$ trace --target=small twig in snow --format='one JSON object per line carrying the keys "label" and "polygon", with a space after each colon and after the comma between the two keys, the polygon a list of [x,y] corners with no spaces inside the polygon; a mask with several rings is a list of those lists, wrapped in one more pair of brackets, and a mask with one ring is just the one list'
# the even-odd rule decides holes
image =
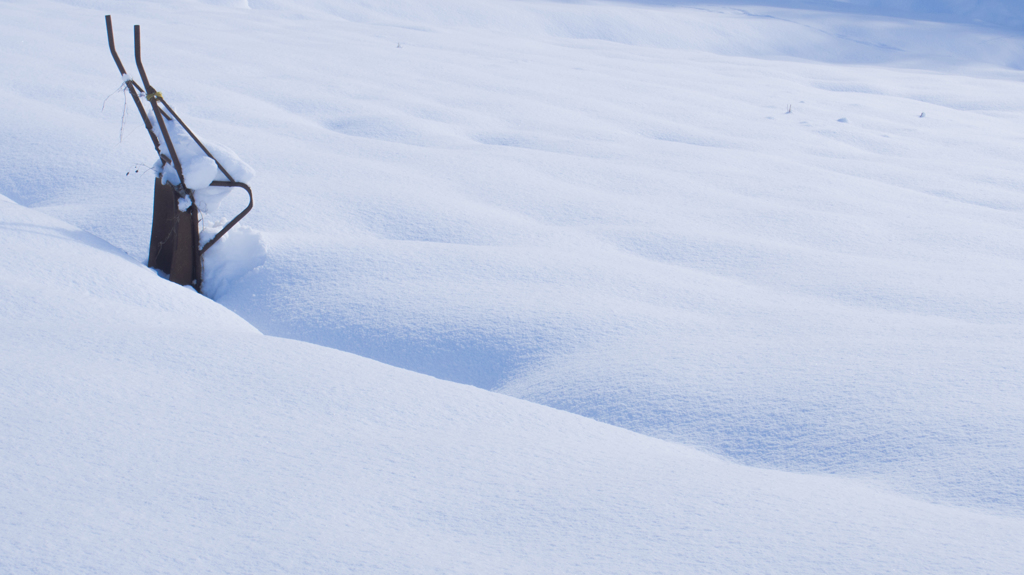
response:
{"label": "small twig in snow", "polygon": [[101,107],[101,111],[103,111],[108,100],[119,91],[122,93],[124,101],[123,102],[122,116],[119,134],[119,143],[123,142],[123,133],[126,122],[127,112],[127,97],[128,87],[126,81],[120,85],[119,90],[116,90],[109,95],[104,101]]}

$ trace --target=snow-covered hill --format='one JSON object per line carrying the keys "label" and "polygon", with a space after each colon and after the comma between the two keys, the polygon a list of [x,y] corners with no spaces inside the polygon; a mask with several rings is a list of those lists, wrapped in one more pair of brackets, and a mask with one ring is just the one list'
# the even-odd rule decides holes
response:
{"label": "snow-covered hill", "polygon": [[[475,1],[417,2],[0,0],[0,192],[24,207],[3,203],[3,452],[0,566],[16,571],[126,562],[112,570],[639,572],[1008,571],[1018,563],[1024,504],[1024,289],[1021,67],[1024,39],[1013,29],[1014,3],[971,4],[1003,19],[998,27],[961,3],[878,3],[745,5],[617,2]],[[130,107],[120,135],[124,103],[103,34],[104,13],[112,13],[123,52],[129,53],[131,23],[143,25],[143,52],[152,81],[198,132],[230,146],[255,168],[256,209],[246,222],[267,252],[220,273],[214,304],[145,270],[153,151]]]}

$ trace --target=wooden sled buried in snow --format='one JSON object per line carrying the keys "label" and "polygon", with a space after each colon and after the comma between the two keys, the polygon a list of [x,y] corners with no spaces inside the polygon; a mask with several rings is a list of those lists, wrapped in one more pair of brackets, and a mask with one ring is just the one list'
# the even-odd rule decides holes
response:
{"label": "wooden sled buried in snow", "polygon": [[[253,208],[253,197],[251,189],[247,184],[237,181],[187,126],[166,102],[161,93],[155,90],[149,81],[141,61],[140,26],[134,25],[134,48],[136,65],[143,84],[139,86],[127,73],[115,49],[111,15],[105,17],[109,48],[126,88],[130,93],[158,154],[162,169],[155,179],[153,217],[148,266],[166,273],[171,281],[183,285],[190,285],[201,292],[202,284],[202,255],[247,214]],[[186,187],[186,179],[168,126],[178,125],[216,165],[227,180],[213,180],[208,186],[243,188],[249,196],[249,204],[204,245],[200,245],[199,208],[196,204],[193,190]],[[150,104],[159,132],[147,114],[142,101],[142,96]]]}

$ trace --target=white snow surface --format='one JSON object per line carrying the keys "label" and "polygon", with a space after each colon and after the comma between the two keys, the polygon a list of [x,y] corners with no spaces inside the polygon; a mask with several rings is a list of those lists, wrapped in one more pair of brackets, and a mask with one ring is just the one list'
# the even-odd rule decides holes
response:
{"label": "white snow surface", "polygon": [[1024,520],[925,503],[872,489],[850,480],[750,468],[565,412],[387,366],[365,358],[311,344],[262,335],[237,316],[191,290],[172,285],[101,239],[0,196],[0,311],[5,321],[0,337],[0,571],[7,573],[172,572],[203,573],[532,573],[939,572],[1008,573],[1019,562]]}
{"label": "white snow surface", "polygon": [[[243,224],[236,226],[223,235],[217,242],[210,247],[203,257],[204,280],[201,288],[204,294],[212,298],[216,298],[228,292],[234,281],[264,264],[268,255],[265,240],[261,233]],[[217,226],[207,228],[200,233],[200,245],[206,245],[218,233],[223,229],[224,222]]]}
{"label": "white snow surface", "polygon": [[[1015,2],[552,2],[539,0],[171,2],[0,0],[0,110],[0,146],[0,192],[21,205],[2,203],[0,386],[0,570],[295,572],[1014,572],[1024,561],[1024,208],[1021,8]],[[142,268],[149,236],[153,150],[131,103],[119,138],[124,103],[102,30],[105,13],[113,14],[122,59],[131,54],[131,24],[140,23],[149,78],[194,130],[228,144],[257,168],[255,210],[206,263],[209,301]],[[208,234],[246,204],[238,191],[210,214]]]}
{"label": "white snow surface", "polygon": [[[949,22],[1019,29],[1024,23],[1024,4],[1011,0],[750,0],[746,2],[732,2],[728,0],[638,0],[642,4],[669,6],[694,5],[719,5],[734,6],[740,4],[748,4],[759,8],[770,7],[793,8],[846,13]],[[637,0],[622,0],[628,2]]]}

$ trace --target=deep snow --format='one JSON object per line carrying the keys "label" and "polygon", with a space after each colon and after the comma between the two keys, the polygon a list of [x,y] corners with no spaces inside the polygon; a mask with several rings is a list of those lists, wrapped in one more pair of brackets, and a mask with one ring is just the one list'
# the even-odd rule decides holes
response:
{"label": "deep snow", "polygon": [[0,313],[5,320],[0,339],[0,573],[337,573],[528,573],[943,572],[1008,573],[1019,563],[1024,521],[929,504],[874,490],[849,480],[756,469],[722,461],[687,447],[643,436],[560,411],[386,366],[374,361],[310,344],[265,336],[211,300],[169,283],[96,237],[0,197]]}
{"label": "deep snow", "polygon": [[[708,489],[727,478],[750,497],[723,516],[706,508],[697,517],[719,521],[704,539],[651,511],[633,516],[645,526],[605,553],[598,534],[575,555],[575,532],[616,533],[620,501],[668,457],[661,451],[640,463],[596,458],[592,467],[560,466],[552,497],[536,504],[480,497],[452,529],[468,534],[489,523],[481,509],[521,513],[518,525],[457,543],[487,558],[457,567],[430,551],[448,517],[447,496],[471,489],[464,483],[442,488],[450,467],[417,481],[382,482],[379,488],[434,501],[394,525],[371,503],[345,525],[380,536],[350,555],[324,554],[285,511],[269,514],[268,529],[292,537],[270,551],[289,561],[308,551],[313,565],[355,565],[422,527],[421,546],[385,560],[446,571],[510,564],[494,547],[509,532],[528,550],[575,525],[550,553],[509,571],[536,571],[555,560],[599,570],[650,571],[838,570],[893,571],[1007,570],[1022,559],[1014,547],[1024,506],[1022,179],[1020,175],[1024,42],[1014,27],[1015,3],[931,4],[927,15],[908,3],[816,5],[825,12],[766,6],[478,1],[369,3],[254,1],[242,2],[3,2],[0,47],[4,76],[0,138],[0,194],[71,223],[143,259],[148,237],[152,151],[140,122],[129,116],[123,142],[117,142],[123,103],[103,37],[102,14],[113,13],[123,52],[133,23],[143,24],[144,56],[151,79],[195,130],[226,143],[257,168],[256,208],[228,257],[211,266],[213,297],[263,332],[348,351],[403,368],[537,402],[753,465],[808,474],[780,473],[725,463]],[[201,352],[215,374],[196,401],[223,405],[242,384],[219,359],[243,352],[267,386],[251,404],[254,415],[281,393],[284,380],[328,386],[328,364],[384,389],[350,408],[416,411],[407,436],[433,442],[424,453],[460,453],[452,431],[422,434],[435,396],[545,414],[532,441],[552,443],[551,463],[571,452],[602,453],[605,433],[621,434],[621,451],[688,449],[596,425],[581,438],[552,422],[582,419],[316,348],[255,335],[175,337],[138,316],[121,322],[162,335],[119,335],[112,350],[137,339],[122,379],[133,386],[179,364],[141,351],[171,341],[167,359]],[[21,305],[42,356],[58,355],[63,339],[44,345],[61,324],[93,356],[101,342],[71,289],[59,313],[41,296]],[[205,444],[238,462],[252,452],[244,421],[173,419],[175,429],[204,429],[237,442]],[[497,483],[521,490],[529,449],[512,437],[495,459],[471,458],[474,473],[510,458]],[[305,448],[285,439],[324,396],[295,391],[294,408],[273,425],[286,458]],[[245,504],[213,504],[193,533],[229,522],[228,536],[263,542],[243,529]],[[363,468],[370,483],[389,465],[423,463],[407,438],[361,450],[366,462],[393,448],[403,454]],[[580,490],[570,478],[635,464],[634,479],[589,480],[575,507],[550,503]],[[353,506],[345,490],[309,496],[302,510],[329,503],[310,528],[339,524],[325,515]],[[297,464],[267,478],[266,505],[292,497],[284,487],[316,466]],[[671,492],[681,510],[718,500],[709,491],[664,489],[644,500],[652,509]],[[210,457],[197,464],[184,497],[204,498],[219,472]],[[33,363],[12,361],[22,385],[3,388],[17,399],[48,376]],[[39,468],[79,465],[47,434],[35,447],[52,449]],[[4,501],[26,515],[63,481],[57,476],[36,494]],[[88,481],[71,490],[70,505],[89,506],[105,494]],[[192,294],[174,312],[198,319],[217,307]],[[109,413],[130,423],[146,412],[133,394]],[[162,434],[140,445],[187,451],[198,445]],[[142,280],[94,281],[130,300]],[[240,569],[242,558],[211,542],[204,553],[222,556],[224,570]],[[867,510],[828,515],[837,492]],[[35,420],[10,429],[36,430],[45,419],[35,402],[22,416]],[[8,329],[3,357],[23,357],[25,348]],[[147,487],[124,502],[125,515],[146,507]],[[121,361],[100,354],[86,380]],[[19,467],[4,477],[18,487],[33,482]],[[112,433],[94,441],[116,447],[132,435]],[[753,486],[768,484],[791,495],[762,497]],[[244,462],[225,487],[261,466]],[[182,459],[160,459],[151,469],[165,473]],[[65,280],[43,275],[24,291]],[[239,193],[225,201],[224,214],[238,211]],[[173,296],[171,285],[139,307]],[[83,469],[117,475],[98,460]],[[84,429],[95,421],[68,408]],[[326,431],[307,440],[333,445]],[[383,418],[365,436],[386,433]],[[153,529],[189,520],[175,515]],[[194,387],[196,370],[181,374]]]}

